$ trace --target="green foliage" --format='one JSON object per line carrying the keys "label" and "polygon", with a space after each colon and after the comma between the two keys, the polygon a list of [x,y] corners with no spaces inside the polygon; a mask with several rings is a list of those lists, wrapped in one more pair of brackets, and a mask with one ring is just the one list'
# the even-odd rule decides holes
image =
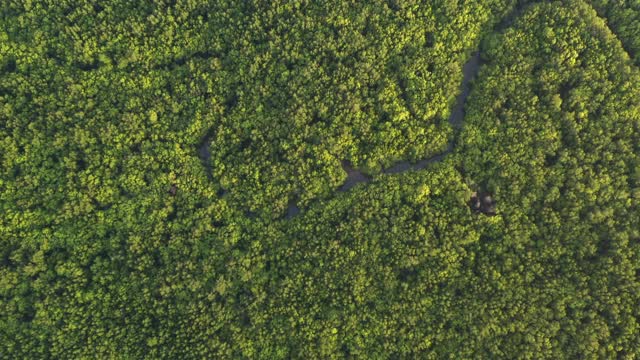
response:
{"label": "green foliage", "polygon": [[[524,1],[492,0],[479,1],[255,2],[177,0],[88,2],[45,0],[4,2],[0,7],[0,340],[0,358],[260,358],[264,359],[387,358],[638,358],[640,350],[640,74],[621,47],[635,55],[634,2],[591,1],[604,20],[584,1],[569,1],[526,5]],[[484,61],[467,101],[463,128],[459,133],[447,123],[460,89],[463,64],[479,46]],[[451,144],[454,151],[425,169],[384,175],[380,171],[401,160],[421,160],[440,153]],[[341,165],[345,159],[374,178],[345,192],[337,191],[348,177]],[[474,212],[468,203],[474,191],[489,192],[496,201],[496,217]],[[303,212],[286,220],[287,205],[296,203]]]}
{"label": "green foliage", "polygon": [[[634,193],[639,184],[634,174],[640,157],[640,73],[629,62],[621,47],[592,9],[583,3],[575,2],[565,6],[555,3],[533,6],[487,50],[487,62],[468,100],[467,115],[458,153],[468,179],[493,191],[506,226],[501,231],[503,236],[485,256],[485,264],[502,264],[504,287],[492,290],[498,300],[492,303],[501,310],[489,314],[485,321],[497,331],[485,345],[490,355],[498,349],[511,349],[520,354],[547,354],[551,357],[609,358],[627,354],[631,358],[640,351],[637,301],[640,297],[638,256],[639,252],[640,203]],[[497,286],[499,282],[487,281],[474,286]],[[469,308],[484,306],[483,301],[469,302]]]}
{"label": "green foliage", "polygon": [[244,204],[250,211],[278,215],[283,213],[290,199],[306,206],[312,199],[328,197],[345,180],[339,164],[345,159],[373,174],[399,160],[415,160],[434,155],[445,149],[452,135],[447,119],[462,78],[461,67],[479,39],[509,6],[500,1],[472,2],[465,5],[448,2],[427,5],[417,1],[400,2],[370,1],[366,2],[312,2],[303,4],[271,2],[253,6],[233,38],[224,61],[233,77],[226,78],[231,93],[226,100],[227,112],[214,132],[211,150],[214,175],[230,193],[235,202]]}
{"label": "green foliage", "polygon": [[[344,357],[405,358],[419,355],[442,356],[448,352],[447,347],[457,342],[459,334],[452,328],[442,327],[449,321],[456,321],[456,304],[452,304],[452,294],[464,291],[463,267],[471,260],[468,249],[480,239],[480,229],[501,221],[497,218],[477,217],[465,204],[471,192],[461,181],[460,174],[448,163],[425,172],[400,176],[386,176],[365,187],[358,187],[351,192],[310,211],[287,226],[282,237],[274,239],[275,247],[265,253],[269,279],[265,285],[269,290],[258,308],[249,310],[252,327],[246,331],[256,337],[255,344],[285,344],[289,356],[304,358],[340,358]],[[276,354],[265,354],[264,358],[276,358]]]}
{"label": "green foliage", "polygon": [[614,33],[619,37],[628,53],[634,60],[637,65],[640,65],[640,2],[633,0],[626,1],[618,0],[589,0],[601,16],[606,18]]}

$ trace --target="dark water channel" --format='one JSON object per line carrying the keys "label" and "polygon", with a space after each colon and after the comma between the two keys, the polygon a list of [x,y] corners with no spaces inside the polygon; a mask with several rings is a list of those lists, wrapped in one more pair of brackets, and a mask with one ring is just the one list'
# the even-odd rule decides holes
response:
{"label": "dark water channel", "polygon": [[[457,134],[462,126],[464,117],[464,108],[466,100],[470,92],[469,82],[477,75],[480,65],[480,53],[476,51],[463,67],[463,80],[460,86],[460,92],[456,99],[455,105],[449,118],[449,122]],[[452,140],[448,145],[445,151],[434,156],[413,163],[408,161],[399,162],[392,166],[381,171],[386,174],[394,174],[414,170],[423,169],[430,164],[444,160],[444,157],[453,151],[454,145]],[[359,183],[371,182],[372,178],[364,173],[354,168],[349,161],[342,161],[343,170],[347,173],[347,179],[338,190],[341,192],[347,191]],[[288,205],[286,218],[291,218],[297,215],[301,211],[293,200]]]}
{"label": "dark water channel", "polygon": [[[463,67],[463,80],[460,87],[460,93],[457,98],[455,105],[449,118],[449,123],[457,133],[462,125],[464,117],[464,106],[470,91],[469,84],[472,79],[476,76],[480,65],[480,53],[476,51]],[[415,163],[403,161],[381,171],[386,174],[394,174],[414,170],[423,169],[430,164],[441,161],[448,154],[452,152],[453,148],[453,142],[450,142],[445,151],[429,158],[423,159]],[[339,189],[339,191],[346,191],[359,183],[372,181],[370,177],[355,168],[347,161],[343,161],[342,166],[348,176],[346,181]]]}
{"label": "dark water channel", "polygon": [[[470,81],[476,76],[480,65],[480,54],[476,51],[463,67],[463,80],[460,87],[460,93],[457,98],[455,105],[449,118],[449,122],[457,134],[462,125],[464,116],[464,106],[470,91],[469,86]],[[429,158],[424,159],[414,163],[406,161],[400,162],[382,171],[384,174],[392,174],[415,170],[423,169],[430,164],[437,162],[442,161],[445,156],[452,152],[454,146],[453,141],[448,144],[446,151]],[[338,191],[342,192],[347,191],[359,183],[363,183],[370,182],[373,178],[354,168],[349,161],[343,161],[342,166],[347,175],[347,179]],[[208,176],[211,176],[210,152],[209,147],[210,135],[207,135],[198,146],[198,154],[205,167]],[[300,211],[294,200],[289,203],[286,217],[291,218],[297,215]]]}
{"label": "dark water channel", "polygon": [[[464,65],[462,70],[463,74],[462,82],[460,85],[460,92],[456,99],[454,107],[448,120],[454,131],[453,140],[450,141],[446,149],[440,154],[414,162],[402,161],[382,171],[382,173],[389,174],[401,173],[407,171],[424,169],[430,164],[441,161],[449,154],[453,151],[456,140],[463,124],[464,116],[464,108],[466,100],[470,92],[470,83],[478,73],[481,63],[480,51],[476,51]],[[342,165],[343,169],[347,174],[347,178],[343,185],[337,190],[341,192],[347,191],[359,183],[364,183],[369,182],[373,179],[360,171],[354,168],[351,163],[343,160]],[[212,135],[211,133],[204,137],[198,147],[198,154],[206,169],[209,177],[211,177],[211,170],[209,145]],[[493,30],[499,32],[511,25],[514,20],[525,10],[524,2],[521,2],[511,10],[511,12],[504,17],[502,21],[495,26]],[[297,215],[300,211],[295,202],[296,201],[289,201],[286,218],[291,218]],[[495,212],[493,200],[489,197],[489,210]],[[486,204],[481,203],[478,206],[481,211]],[[227,191],[223,189],[219,192],[224,195]]]}
{"label": "dark water channel", "polygon": [[[455,106],[449,118],[449,122],[457,134],[462,125],[464,116],[464,106],[470,91],[469,86],[470,81],[476,76],[480,65],[480,54],[476,51],[463,67],[463,80],[460,87],[460,92],[456,100]],[[436,155],[413,163],[408,161],[399,162],[392,166],[381,171],[386,174],[394,174],[414,170],[423,169],[430,164],[437,162],[442,161],[445,156],[452,152],[454,145],[452,140],[448,145],[445,151]],[[343,161],[342,166],[347,175],[347,179],[337,191],[342,192],[347,191],[359,183],[371,182],[372,178],[364,173],[354,168],[349,161]],[[198,146],[198,154],[206,169],[207,174],[211,176],[210,152],[209,148],[210,136],[206,136]],[[291,201],[288,205],[286,218],[291,218],[297,215],[300,211],[299,207],[295,204],[295,201]]]}

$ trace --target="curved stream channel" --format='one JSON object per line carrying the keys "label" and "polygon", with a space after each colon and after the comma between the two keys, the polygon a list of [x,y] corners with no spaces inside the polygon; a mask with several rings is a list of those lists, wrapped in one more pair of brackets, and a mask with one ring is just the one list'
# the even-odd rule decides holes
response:
{"label": "curved stream channel", "polygon": [[[463,80],[460,87],[460,92],[456,100],[455,106],[449,118],[449,122],[457,134],[462,125],[464,116],[464,106],[470,91],[469,86],[470,81],[476,76],[480,65],[480,54],[479,51],[472,55],[463,67]],[[417,170],[425,168],[429,164],[441,161],[445,156],[453,151],[454,143],[456,135],[454,139],[448,143],[447,149],[441,153],[426,159],[413,163],[406,161],[399,162],[381,172],[385,174],[393,174],[413,170]],[[343,160],[342,167],[347,172],[348,177],[344,184],[340,187],[338,191],[347,191],[358,183],[371,181],[371,178],[360,171],[353,168],[349,162]]]}
{"label": "curved stream channel", "polygon": [[[463,80],[460,87],[460,92],[456,99],[455,105],[449,118],[449,122],[457,135],[463,123],[464,113],[464,106],[470,91],[469,85],[472,79],[477,75],[480,65],[480,52],[476,51],[463,67]],[[446,150],[441,153],[414,163],[407,161],[398,162],[398,163],[381,171],[385,174],[394,174],[414,170],[423,169],[430,164],[437,162],[442,161],[444,157],[453,151],[456,136],[448,143]],[[356,169],[347,161],[343,161],[342,166],[347,175],[347,179],[337,191],[342,192],[347,191],[359,183],[364,183],[372,181],[371,177]],[[288,206],[286,218],[291,218],[297,215],[301,211],[294,202],[290,202]]]}
{"label": "curved stream channel", "polygon": [[[463,67],[463,80],[460,87],[460,92],[456,99],[456,102],[448,121],[457,134],[462,126],[464,115],[464,106],[470,91],[469,86],[470,81],[475,77],[480,66],[480,52],[476,51]],[[454,136],[452,141],[450,141],[445,151],[429,158],[413,163],[406,161],[399,162],[381,172],[385,174],[392,174],[415,170],[423,169],[430,164],[441,161],[447,155],[453,151],[456,136]],[[342,166],[347,175],[347,179],[337,191],[342,192],[347,191],[359,183],[364,183],[372,181],[371,177],[356,169],[347,161],[343,161]],[[205,136],[198,148],[198,154],[202,161],[210,177],[211,170],[209,144],[210,136]],[[288,206],[286,218],[291,218],[297,215],[300,211],[299,207],[294,202],[290,202]]]}
{"label": "curved stream channel", "polygon": [[[481,64],[480,51],[478,49],[464,65],[462,70],[463,74],[463,78],[460,88],[460,92],[456,99],[455,105],[449,118],[449,122],[454,130],[454,135],[452,140],[448,144],[447,148],[441,153],[414,163],[407,161],[398,162],[393,166],[383,170],[382,173],[387,174],[392,174],[415,170],[423,169],[430,164],[437,162],[442,161],[444,157],[453,151],[455,142],[463,124],[465,103],[470,91],[469,83],[474,79],[478,72]],[[372,181],[371,177],[356,169],[347,161],[342,161],[342,167],[347,174],[347,178],[344,184],[336,191],[343,192],[347,191],[359,183],[364,183]],[[207,170],[207,174],[211,176],[210,152],[208,147],[210,140],[211,134],[207,134],[198,147],[198,154]],[[516,6],[494,29],[494,31],[500,31],[510,25],[515,18],[522,12],[523,6]],[[288,219],[297,215],[301,211],[295,203],[291,201],[288,206],[286,218]]]}

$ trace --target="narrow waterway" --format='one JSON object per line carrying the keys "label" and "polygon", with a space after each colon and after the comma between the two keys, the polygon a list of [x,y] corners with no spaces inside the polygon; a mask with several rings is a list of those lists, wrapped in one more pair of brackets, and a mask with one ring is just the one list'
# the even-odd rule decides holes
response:
{"label": "narrow waterway", "polygon": [[[457,133],[462,126],[464,115],[464,109],[465,103],[470,91],[469,83],[477,74],[480,64],[480,52],[475,52],[463,67],[463,80],[460,86],[460,92],[456,100],[455,106],[449,118],[449,123]],[[424,159],[414,163],[406,161],[399,162],[381,172],[389,174],[401,173],[406,171],[423,169],[430,164],[441,161],[448,154],[452,152],[453,148],[453,139],[448,145],[445,151],[429,158]],[[347,175],[347,179],[343,185],[339,188],[339,191],[346,191],[359,183],[372,181],[371,177],[354,168],[348,161],[343,161],[342,166]]]}
{"label": "narrow waterway", "polygon": [[[443,152],[434,156],[415,162],[402,161],[382,171],[382,173],[389,174],[401,173],[407,171],[424,169],[430,164],[441,161],[449,154],[453,151],[456,140],[463,124],[465,103],[470,91],[470,83],[476,76],[479,70],[481,63],[480,51],[478,49],[464,65],[462,70],[463,74],[463,78],[460,86],[460,90],[448,121],[454,130],[454,136]],[[372,178],[364,173],[353,167],[349,161],[342,161],[342,167],[347,175],[347,179],[337,191],[342,192],[347,191],[359,183],[371,182]],[[209,150],[210,134],[208,134],[201,142],[198,146],[198,153],[206,169],[209,176],[211,175],[210,154]],[[494,31],[500,31],[509,26],[518,15],[525,8],[522,6],[516,6],[494,29]],[[286,218],[291,218],[296,216],[300,211],[294,200],[288,203],[288,206]],[[221,192],[226,193],[223,189]]]}
{"label": "narrow waterway", "polygon": [[[463,78],[460,88],[460,92],[456,99],[456,102],[449,118],[449,122],[457,134],[462,126],[464,117],[464,109],[465,103],[470,91],[469,84],[476,75],[480,66],[480,52],[475,52],[463,67]],[[444,157],[453,151],[455,138],[448,144],[446,151],[441,153],[414,163],[406,161],[399,162],[381,172],[388,174],[402,173],[407,171],[423,169],[430,164],[437,162],[442,161]],[[373,179],[360,171],[354,168],[351,163],[347,161],[343,161],[342,166],[347,175],[347,179],[337,191],[343,192],[347,191],[359,183],[364,183],[369,182]],[[202,140],[198,147],[198,154],[204,165],[208,175],[210,176],[211,172],[209,144],[209,135]],[[297,215],[300,211],[299,207],[292,200],[288,205],[286,218],[291,218]]]}

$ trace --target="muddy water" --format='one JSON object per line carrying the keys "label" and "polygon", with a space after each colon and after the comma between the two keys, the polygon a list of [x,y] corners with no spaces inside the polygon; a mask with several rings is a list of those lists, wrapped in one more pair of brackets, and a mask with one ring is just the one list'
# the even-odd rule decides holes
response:
{"label": "muddy water", "polygon": [[211,156],[209,148],[210,137],[206,135],[198,146],[198,155],[206,170],[207,175],[210,177],[212,176],[211,162],[210,160]]}
{"label": "muddy water", "polygon": [[295,201],[290,201],[288,204],[286,218],[291,218],[295,216],[300,212],[300,208],[296,205]]}
{"label": "muddy water", "polygon": [[337,190],[343,192],[348,190],[357,184],[363,182],[368,182],[372,179],[366,175],[353,167],[349,161],[343,161],[342,166],[343,170],[347,173],[347,178],[343,185]]}

